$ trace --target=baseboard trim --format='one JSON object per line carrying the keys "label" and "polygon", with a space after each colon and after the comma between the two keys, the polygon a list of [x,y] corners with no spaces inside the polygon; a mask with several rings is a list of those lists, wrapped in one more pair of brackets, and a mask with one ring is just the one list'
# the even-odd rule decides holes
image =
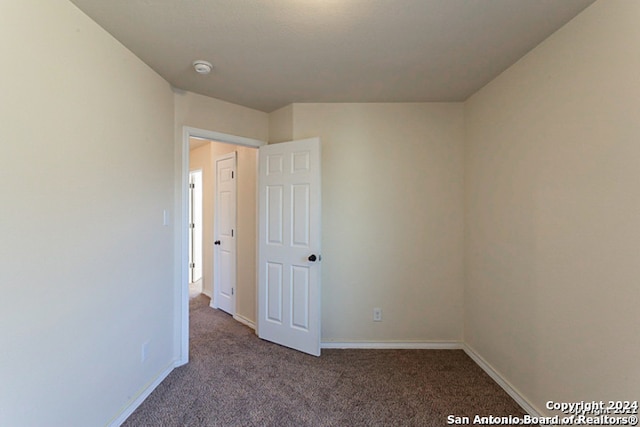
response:
{"label": "baseboard trim", "polygon": [[107,425],[110,427],[120,427],[126,420],[143,402],[153,391],[174,369],[174,362],[163,371],[146,387],[140,392],[137,396],[112,422]]}
{"label": "baseboard trim", "polygon": [[533,417],[543,417],[545,415],[539,411],[507,380],[469,345],[465,343],[463,349],[467,355],[491,377],[503,390],[521,406],[523,410]]}
{"label": "baseboard trim", "polygon": [[411,341],[407,342],[393,341],[386,341],[364,342],[359,341],[355,342],[321,342],[321,349],[416,349],[443,350],[462,349],[462,343],[458,341]]}
{"label": "baseboard trim", "polygon": [[254,322],[241,315],[237,314],[236,314],[232,317],[237,321],[245,325],[254,330],[256,330],[256,327]]}

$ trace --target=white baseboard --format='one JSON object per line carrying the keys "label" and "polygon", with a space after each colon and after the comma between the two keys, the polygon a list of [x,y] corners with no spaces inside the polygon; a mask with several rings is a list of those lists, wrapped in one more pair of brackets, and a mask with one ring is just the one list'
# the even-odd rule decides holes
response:
{"label": "white baseboard", "polygon": [[126,420],[143,402],[153,391],[174,369],[174,363],[173,363],[163,371],[146,387],[141,391],[138,395],[112,422],[107,425],[110,427],[120,427]]}
{"label": "white baseboard", "polygon": [[321,342],[321,349],[420,349],[439,350],[462,349],[463,347],[461,342],[457,341],[411,341],[407,342],[393,341],[384,341],[366,342],[359,341],[355,342]]}
{"label": "white baseboard", "polygon": [[256,327],[254,322],[241,315],[237,314],[236,314],[232,317],[237,321],[245,325],[254,330],[256,330]]}
{"label": "white baseboard", "polygon": [[542,417],[546,415],[539,411],[512,385],[468,344],[464,344],[463,349],[467,355],[487,373],[503,390],[521,406],[523,410],[533,417]]}

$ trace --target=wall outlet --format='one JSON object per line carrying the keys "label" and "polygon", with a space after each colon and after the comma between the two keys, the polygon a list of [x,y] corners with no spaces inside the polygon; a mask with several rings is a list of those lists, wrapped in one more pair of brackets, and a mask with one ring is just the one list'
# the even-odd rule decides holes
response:
{"label": "wall outlet", "polygon": [[141,362],[143,363],[147,360],[148,356],[149,347],[150,341],[147,341],[143,343],[141,347]]}
{"label": "wall outlet", "polygon": [[380,308],[374,308],[373,311],[373,321],[379,322],[382,321],[382,309]]}

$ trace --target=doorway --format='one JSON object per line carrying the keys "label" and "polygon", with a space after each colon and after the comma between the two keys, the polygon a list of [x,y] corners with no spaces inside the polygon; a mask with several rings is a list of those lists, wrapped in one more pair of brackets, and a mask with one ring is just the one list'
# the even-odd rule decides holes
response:
{"label": "doorway", "polygon": [[[237,154],[237,170],[233,173],[237,181],[237,213],[235,217],[237,224],[232,234],[236,241],[237,265],[235,269],[236,277],[236,285],[233,291],[237,303],[233,315],[234,319],[255,329],[256,309],[256,233],[257,199],[256,194],[257,148],[265,143],[261,141],[192,128],[184,128],[183,141],[183,167],[182,206],[181,237],[183,247],[181,280],[187,289],[191,267],[183,252],[188,251],[189,239],[189,202],[187,197],[189,188],[189,172],[200,169],[202,173],[203,198],[202,203],[203,216],[202,259],[202,293],[211,299],[210,306],[218,308],[214,283],[216,268],[214,264],[215,244],[217,231],[215,225],[215,185],[216,179],[215,158],[234,152]],[[179,364],[188,363],[188,294],[183,290],[180,309],[181,315],[181,355]]]}
{"label": "doorway", "polygon": [[[252,152],[253,168],[245,168],[247,181],[252,187],[249,210],[238,205],[238,220],[249,217],[245,234],[252,237],[248,246],[246,270],[237,266],[236,273],[250,271],[246,289],[253,297],[245,299],[250,309],[238,310],[249,314],[250,319],[237,313],[232,318],[255,329],[258,320],[262,326],[264,319],[277,323],[282,321],[272,314],[279,313],[279,307],[287,306],[287,322],[298,331],[304,329],[306,334],[305,344],[300,346],[300,337],[290,331],[284,335],[272,337],[260,330],[260,337],[316,356],[320,355],[320,292],[319,269],[310,266],[321,260],[320,254],[310,253],[319,251],[320,202],[320,138],[312,138],[277,144],[261,151],[260,162],[260,186],[257,185],[258,160],[257,149],[266,144],[262,141],[193,128],[184,126],[183,131],[182,161],[180,193],[182,202],[179,215],[181,251],[178,257],[181,287],[178,301],[176,338],[180,341],[180,356],[174,366],[180,366],[189,362],[189,303],[186,285],[188,279],[186,257],[188,237],[186,220],[188,212],[188,172],[190,164],[189,144],[191,140],[205,140],[208,148],[220,143],[235,145],[238,151]],[[263,271],[266,253],[262,244],[279,236],[273,243],[284,242],[284,234],[275,231],[288,229],[286,240],[297,249],[303,249],[310,254],[301,257],[299,253],[286,259],[290,263],[290,276],[286,285],[283,275],[278,274],[284,265],[277,266],[278,262],[268,262],[275,268],[267,269],[271,276]],[[268,183],[269,177],[296,175],[296,179],[283,183]],[[285,287],[289,285],[289,297],[283,302],[277,297]],[[286,222],[271,220],[280,217],[279,212],[284,214],[285,210],[292,211]],[[260,291],[260,311],[256,308],[258,287]],[[256,271],[258,251],[260,255],[260,273]],[[208,194],[205,174],[203,180],[204,194]],[[259,252],[257,236],[259,227],[261,243]],[[216,309],[216,301],[212,298],[210,305]],[[213,219],[205,213],[205,230],[207,219]],[[285,205],[285,199],[291,201],[291,205]],[[279,300],[278,307],[270,303]],[[257,204],[259,190],[260,210]],[[316,280],[311,278],[312,269]],[[204,242],[205,249],[211,246]],[[238,172],[238,178],[245,174]],[[258,214],[261,220],[258,228]],[[245,258],[239,255],[238,261]]]}

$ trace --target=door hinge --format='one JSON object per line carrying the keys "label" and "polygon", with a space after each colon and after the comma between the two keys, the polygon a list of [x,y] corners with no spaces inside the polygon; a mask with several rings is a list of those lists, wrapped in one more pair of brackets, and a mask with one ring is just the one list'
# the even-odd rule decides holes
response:
{"label": "door hinge", "polygon": [[195,223],[190,223],[189,226],[189,228],[194,229],[195,229]]}
{"label": "door hinge", "polygon": [[234,171],[232,171],[231,174],[231,178],[234,179]]}
{"label": "door hinge", "polygon": [[234,288],[231,288],[231,294],[234,295]]}
{"label": "door hinge", "polygon": [[231,237],[234,237],[234,231],[232,228],[231,233]]}
{"label": "door hinge", "polygon": [[189,186],[189,188],[193,189],[195,188],[195,184],[194,183],[190,183]]}
{"label": "door hinge", "polygon": [[191,268],[195,268],[195,263],[190,263],[189,266]]}

